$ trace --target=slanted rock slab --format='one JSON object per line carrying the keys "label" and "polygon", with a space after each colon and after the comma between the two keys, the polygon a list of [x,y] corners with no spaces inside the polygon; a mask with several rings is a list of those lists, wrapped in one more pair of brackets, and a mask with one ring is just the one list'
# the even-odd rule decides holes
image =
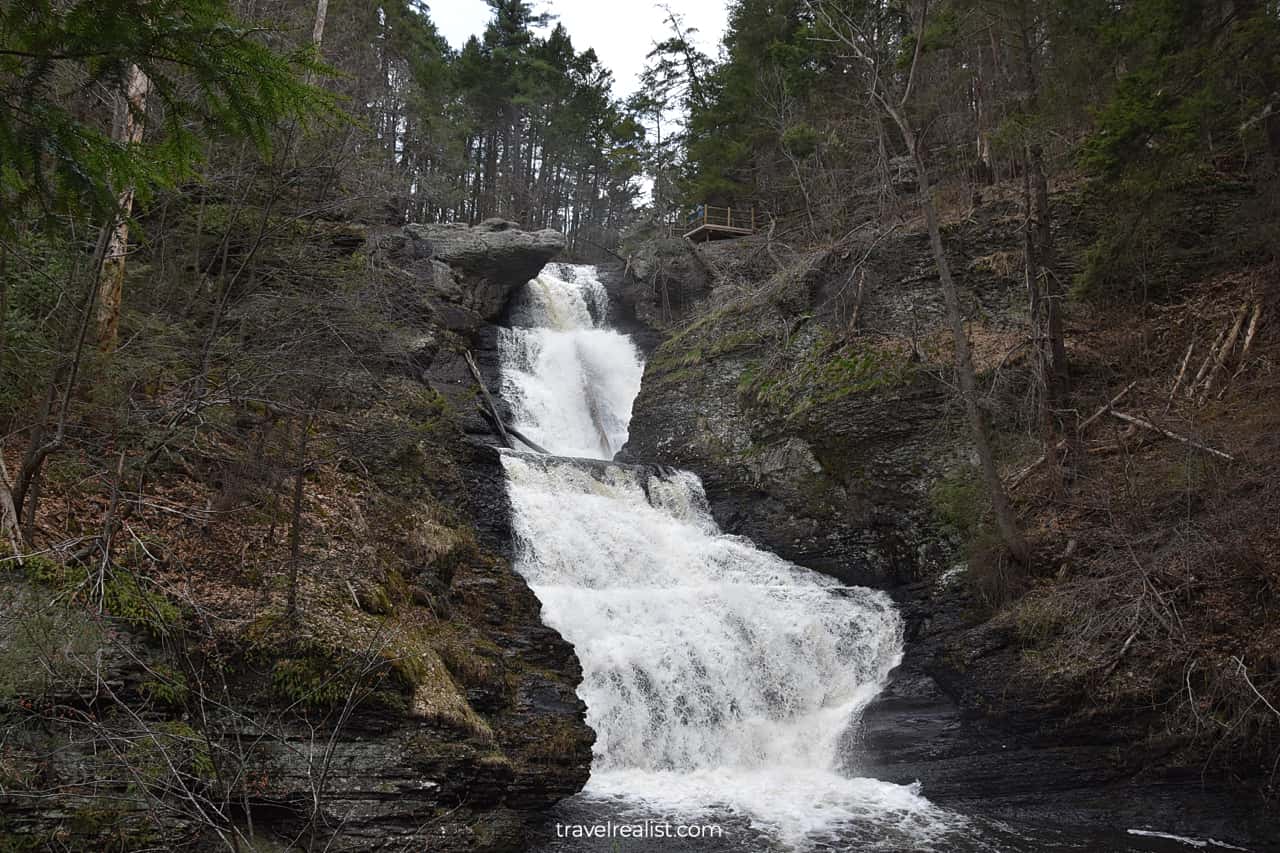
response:
{"label": "slanted rock slab", "polygon": [[489,219],[475,226],[459,224],[412,224],[404,227],[405,234],[415,243],[414,257],[427,256],[450,267],[458,277],[458,287],[443,296],[480,315],[484,320],[493,321],[499,317],[513,293],[539,273],[543,266],[564,250],[567,240],[562,233],[549,229],[530,232],[523,230],[516,224],[502,219]]}

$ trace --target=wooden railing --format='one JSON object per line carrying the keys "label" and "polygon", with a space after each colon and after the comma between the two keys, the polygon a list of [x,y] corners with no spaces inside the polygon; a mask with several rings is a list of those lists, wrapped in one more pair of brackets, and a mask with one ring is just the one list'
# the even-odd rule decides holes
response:
{"label": "wooden railing", "polygon": [[688,216],[685,226],[686,233],[701,227],[721,228],[748,232],[755,232],[755,208],[723,207],[707,205],[700,205]]}

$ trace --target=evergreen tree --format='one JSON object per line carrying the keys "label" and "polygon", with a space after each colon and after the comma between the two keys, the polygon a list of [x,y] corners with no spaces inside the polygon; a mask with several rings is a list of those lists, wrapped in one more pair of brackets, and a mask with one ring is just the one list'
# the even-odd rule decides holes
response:
{"label": "evergreen tree", "polygon": [[[0,232],[11,232],[33,204],[46,209],[65,207],[113,217],[123,188],[135,187],[139,194],[187,175],[199,158],[201,134],[230,132],[268,148],[277,123],[286,118],[303,118],[326,105],[321,92],[305,84],[304,73],[323,70],[308,48],[274,50],[269,35],[236,19],[225,0],[80,0],[70,3],[9,1],[0,6],[0,205]],[[91,92],[128,93],[139,72],[145,76],[150,106],[144,116],[135,97],[127,108],[133,122],[156,125],[145,144],[111,132],[114,115],[103,115],[92,103]]]}

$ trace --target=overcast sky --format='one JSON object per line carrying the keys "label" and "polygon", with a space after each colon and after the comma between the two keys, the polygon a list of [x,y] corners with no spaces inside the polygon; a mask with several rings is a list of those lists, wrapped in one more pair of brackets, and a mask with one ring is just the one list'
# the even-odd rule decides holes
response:
{"label": "overcast sky", "polygon": [[[647,54],[655,42],[667,37],[669,30],[665,22],[666,13],[653,0],[535,0],[534,10],[551,12],[564,25],[578,51],[594,48],[601,63],[614,72],[616,96],[623,97],[634,91]],[[455,48],[462,46],[470,35],[481,35],[491,16],[484,0],[435,0],[429,3],[431,17],[442,33]],[[725,27],[726,13],[724,0],[671,0],[666,4],[683,17],[685,26],[698,28],[694,40],[703,51],[714,58]]]}

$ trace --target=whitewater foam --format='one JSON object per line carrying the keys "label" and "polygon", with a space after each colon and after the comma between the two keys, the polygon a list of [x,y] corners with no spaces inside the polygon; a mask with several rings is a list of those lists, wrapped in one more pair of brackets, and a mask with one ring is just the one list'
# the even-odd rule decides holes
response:
{"label": "whitewater foam", "polygon": [[632,403],[639,390],[644,366],[631,339],[605,326],[608,300],[593,266],[552,264],[527,285],[512,311],[514,327],[500,331],[502,395],[512,407],[516,427],[554,455],[610,459],[626,442]]}
{"label": "whitewater foam", "polygon": [[557,456],[510,452],[503,454],[518,554],[516,566],[543,604],[543,619],[573,644],[584,669],[579,694],[596,735],[591,778],[582,796],[663,815],[733,815],[789,847],[809,847],[827,840],[868,850],[926,849],[964,827],[964,819],[931,805],[915,787],[847,776],[841,744],[902,657],[902,624],[889,596],[799,568],[739,538],[723,534],[710,514],[701,483],[692,473],[558,457],[609,459],[624,442],[643,367],[631,341],[606,327],[607,297],[592,268],[558,266],[531,281],[502,340],[503,392],[515,411],[517,426]]}

